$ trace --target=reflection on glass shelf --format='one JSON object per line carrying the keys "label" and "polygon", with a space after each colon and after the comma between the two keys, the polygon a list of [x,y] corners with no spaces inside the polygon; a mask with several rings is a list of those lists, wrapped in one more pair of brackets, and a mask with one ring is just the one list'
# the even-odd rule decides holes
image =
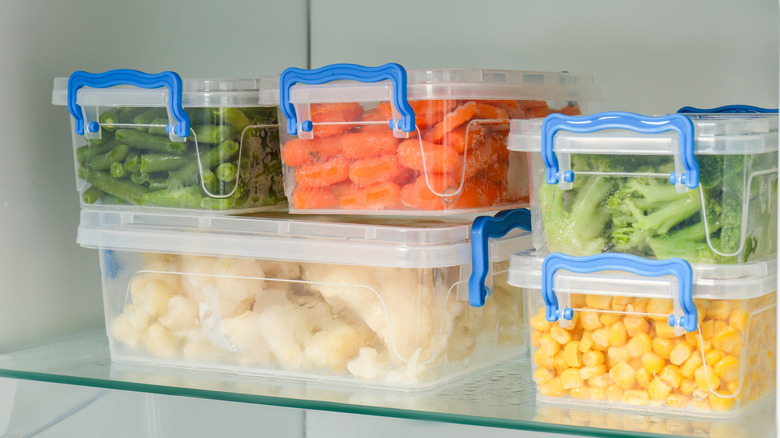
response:
{"label": "reflection on glass shelf", "polygon": [[5,377],[173,395],[183,395],[203,398],[299,408],[457,423],[506,428],[568,433],[634,437],[667,436],[760,437],[775,436],[774,402],[768,403],[741,418],[730,420],[705,420],[676,416],[665,417],[654,414],[619,413],[537,404],[533,384],[529,376],[530,363],[528,357],[498,365],[435,390],[420,392],[406,392],[339,387],[225,374],[206,373],[114,363],[110,361],[107,339],[103,333],[96,333],[28,349],[0,354],[0,377]]}

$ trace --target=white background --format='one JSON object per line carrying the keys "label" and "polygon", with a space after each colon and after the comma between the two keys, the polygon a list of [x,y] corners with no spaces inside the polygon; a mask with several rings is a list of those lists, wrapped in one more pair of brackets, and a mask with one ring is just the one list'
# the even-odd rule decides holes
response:
{"label": "white background", "polygon": [[[52,79],[78,70],[101,71],[116,68],[133,68],[151,72],[175,70],[185,77],[255,77],[277,73],[287,66],[316,67],[339,61],[376,65],[395,60],[409,68],[469,67],[559,71],[596,74],[601,78],[605,99],[591,106],[592,110],[625,110],[653,114],[673,112],[682,105],[709,107],[737,103],[778,107],[778,47],[780,18],[775,0],[597,0],[448,0],[397,0],[390,2],[351,0],[311,0],[309,18],[306,1],[199,0],[127,1],[87,0],[3,0],[0,16],[0,303],[0,352],[103,326],[96,252],[75,245],[78,209],[67,109],[50,105]],[[441,425],[439,432],[455,427]]]}

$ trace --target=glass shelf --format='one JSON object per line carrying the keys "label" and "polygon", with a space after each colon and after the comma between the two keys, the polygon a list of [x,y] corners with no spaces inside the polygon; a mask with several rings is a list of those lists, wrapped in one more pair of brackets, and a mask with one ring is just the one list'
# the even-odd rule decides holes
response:
{"label": "glass shelf", "polygon": [[111,362],[107,338],[102,331],[39,346],[0,354],[0,377],[50,382],[76,385],[296,408],[526,430],[583,435],[616,437],[705,436],[738,438],[742,437],[775,436],[775,404],[773,400],[737,419],[725,420],[706,420],[677,416],[665,416],[578,409],[557,405],[537,404],[533,384],[526,370],[530,368],[529,358],[524,358],[499,365],[432,391],[406,392],[333,387],[309,383],[280,381],[242,376],[139,366]]}

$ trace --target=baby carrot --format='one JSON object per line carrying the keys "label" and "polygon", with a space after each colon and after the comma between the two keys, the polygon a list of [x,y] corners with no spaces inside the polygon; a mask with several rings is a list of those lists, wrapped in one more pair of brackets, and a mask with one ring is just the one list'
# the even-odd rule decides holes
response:
{"label": "baby carrot", "polygon": [[481,178],[474,178],[465,182],[461,192],[448,207],[450,209],[467,209],[491,206],[495,205],[499,198],[501,190],[499,186],[490,180]]}
{"label": "baby carrot", "polygon": [[336,195],[335,195],[332,187],[315,187],[317,188],[297,189],[291,198],[294,209],[324,209],[339,208],[339,201]]}
{"label": "baby carrot", "polygon": [[343,156],[352,159],[358,159],[370,157],[374,157],[386,154],[395,154],[398,144],[398,139],[394,137],[393,133],[389,128],[382,131],[375,131],[351,133],[346,134],[340,137]]}
{"label": "baby carrot", "polygon": [[307,140],[296,138],[290,140],[282,146],[281,155],[284,164],[291,167],[297,167],[301,165],[327,160],[341,154],[341,141],[336,137],[324,137]]}
{"label": "baby carrot", "polygon": [[563,107],[557,110],[551,110],[551,113],[559,113],[567,115],[581,115],[582,113],[579,107],[576,103],[574,103]]}
{"label": "baby carrot", "polygon": [[365,187],[361,187],[342,195],[340,199],[340,204],[343,209],[358,209],[371,210],[392,209],[400,207],[400,190],[399,186],[389,181],[383,181]]}
{"label": "baby carrot", "polygon": [[352,163],[349,170],[349,179],[356,184],[366,186],[383,181],[391,181],[397,176],[401,168],[398,163],[396,155],[393,154],[383,155],[383,156],[358,160]]}
{"label": "baby carrot", "polygon": [[380,122],[382,123],[370,124],[360,124],[360,132],[381,131],[386,131],[390,130],[389,125],[390,117],[386,117],[377,107],[362,114],[359,119],[362,122]]}
{"label": "baby carrot", "polygon": [[453,176],[449,174],[428,174],[427,181],[425,175],[421,175],[412,183],[405,185],[401,191],[401,200],[404,205],[411,208],[418,208],[422,210],[441,210],[446,208],[447,204],[447,196],[443,196],[458,190],[459,186],[457,179]]}
{"label": "baby carrot", "polygon": [[436,144],[420,139],[410,139],[402,142],[398,147],[398,160],[401,165],[408,168],[419,171],[426,171],[429,173],[439,173],[454,172],[461,169],[462,163],[462,159],[455,149],[449,146]]}
{"label": "baby carrot", "polygon": [[445,116],[442,121],[436,124],[432,133],[431,141],[437,142],[441,140],[444,135],[467,122],[475,118],[482,119],[508,119],[509,115],[506,111],[496,106],[491,105],[474,101],[470,101],[460,106]]}
{"label": "baby carrot", "polygon": [[[441,121],[443,117],[457,105],[457,101],[453,100],[415,100],[409,102],[415,114],[415,123],[420,129],[424,129]],[[392,110],[389,102],[383,102],[377,108],[388,121],[392,118]]]}
{"label": "baby carrot", "polygon": [[[315,125],[313,129],[314,137],[326,137],[336,135],[351,129],[355,126],[344,122],[352,122],[359,118],[363,112],[363,107],[358,103],[332,103],[328,104],[311,104],[311,120]],[[318,123],[326,123],[321,125]]]}
{"label": "baby carrot", "polygon": [[349,165],[346,158],[340,157],[325,162],[312,164],[298,167],[295,171],[295,175],[296,187],[303,188],[324,187],[346,180],[349,176]]}

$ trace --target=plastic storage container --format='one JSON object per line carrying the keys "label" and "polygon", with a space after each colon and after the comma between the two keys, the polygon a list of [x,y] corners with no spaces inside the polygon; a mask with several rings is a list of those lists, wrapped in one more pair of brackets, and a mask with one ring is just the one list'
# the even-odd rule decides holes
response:
{"label": "plastic storage container", "polygon": [[509,150],[531,152],[534,247],[543,253],[560,252],[575,255],[589,255],[605,252],[619,252],[660,259],[679,257],[693,263],[737,263],[775,254],[777,238],[777,180],[778,142],[776,114],[679,114],[659,117],[648,117],[630,113],[611,112],[579,117],[552,115],[543,120],[513,120],[509,140]]}
{"label": "plastic storage container", "polygon": [[736,265],[691,265],[682,259],[650,260],[626,254],[605,254],[577,257],[554,253],[543,258],[530,251],[512,256],[508,283],[526,289],[534,377],[539,401],[602,408],[606,407],[696,416],[736,416],[771,396],[775,392],[777,259],[763,259]]}
{"label": "plastic storage container", "polygon": [[234,213],[285,208],[279,148],[276,108],[259,106],[258,101],[258,79],[182,79],[174,72],[148,74],[132,70],[115,70],[98,74],[75,72],[68,78],[55,78],[51,102],[57,105],[67,105],[70,110],[77,183],[82,206],[92,204],[105,206],[130,204],[150,207],[216,211]]}
{"label": "plastic storage container", "polygon": [[[521,293],[505,284],[510,256],[519,248],[530,248],[530,233],[518,230],[490,242],[489,284],[495,292],[481,309],[468,305],[468,281],[472,266],[471,223],[460,220],[393,221],[397,226],[368,221],[327,222],[312,216],[299,221],[280,214],[278,218],[208,216],[83,209],[77,239],[82,246],[99,249],[105,311],[112,360],[323,382],[409,389],[430,387],[476,369],[528,351]],[[507,223],[502,235],[517,224]]]}
{"label": "plastic storage container", "polygon": [[600,97],[600,89],[592,76],[558,73],[468,69],[412,70],[407,72],[397,63],[372,68],[348,64],[336,64],[314,70],[286,69],[277,83],[270,79],[262,88],[261,101],[270,104],[280,104],[285,182],[290,211],[296,213],[326,213],[424,215],[439,215],[496,210],[528,205],[527,166],[523,154],[510,153],[506,147],[509,119],[543,117],[552,112],[580,114],[584,104]]}

